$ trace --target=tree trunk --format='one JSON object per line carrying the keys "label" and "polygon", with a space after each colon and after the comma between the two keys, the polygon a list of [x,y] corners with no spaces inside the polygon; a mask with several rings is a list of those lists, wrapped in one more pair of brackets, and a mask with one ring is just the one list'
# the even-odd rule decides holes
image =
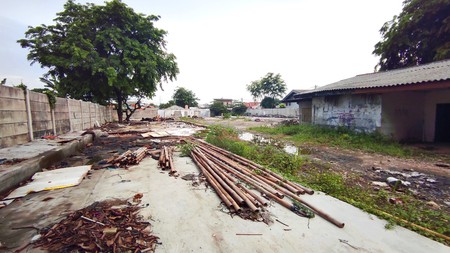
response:
{"label": "tree trunk", "polygon": [[122,93],[118,90],[116,88],[115,92],[117,97],[117,103],[118,103],[117,107],[118,119],[119,123],[122,123],[123,121],[123,110],[122,106],[123,102],[123,98]]}

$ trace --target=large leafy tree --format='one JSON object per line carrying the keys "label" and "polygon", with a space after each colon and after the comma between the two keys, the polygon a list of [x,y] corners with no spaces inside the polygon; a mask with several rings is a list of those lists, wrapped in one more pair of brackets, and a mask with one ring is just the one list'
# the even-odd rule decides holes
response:
{"label": "large leafy tree", "polygon": [[101,6],[88,3],[84,5],[75,3],[70,0],[64,6],[64,11],[60,12],[54,20],[55,24],[30,27],[26,34],[26,38],[18,41],[22,47],[29,49],[28,59],[33,63],[38,62],[49,69],[44,77],[53,83],[53,88],[61,95],[73,98],[105,104],[114,101],[118,104],[117,108],[119,120],[121,122],[124,108],[132,113],[132,110],[140,107],[140,103],[136,103],[132,109],[126,102],[130,97],[141,98],[145,96],[152,97],[157,89],[158,84],[162,89],[162,82],[175,79],[179,71],[173,54],[167,53],[165,47],[165,39],[166,31],[155,27],[154,22],[158,21],[159,16],[138,14],[119,0],[113,0]]}
{"label": "large leafy tree", "polygon": [[177,106],[184,107],[187,105],[190,107],[196,107],[199,105],[198,104],[197,100],[199,100],[193,92],[193,91],[187,89],[182,87],[180,87],[176,89],[172,97],[174,102]]}
{"label": "large leafy tree", "polygon": [[285,93],[287,88],[285,83],[280,74],[267,73],[265,76],[258,80],[254,81],[247,85],[247,89],[255,99],[263,97],[270,97],[274,99],[281,96]]}
{"label": "large leafy tree", "polygon": [[382,36],[382,40],[376,44],[373,54],[381,57],[377,66],[380,71],[417,65],[450,58],[450,0],[404,0],[402,12],[390,21],[385,23],[380,30]]}

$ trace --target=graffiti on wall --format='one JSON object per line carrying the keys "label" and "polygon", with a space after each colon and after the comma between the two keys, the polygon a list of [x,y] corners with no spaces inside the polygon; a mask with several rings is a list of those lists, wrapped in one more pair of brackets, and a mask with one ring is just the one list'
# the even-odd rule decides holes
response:
{"label": "graffiti on wall", "polygon": [[354,129],[358,131],[367,132],[375,131],[381,124],[381,101],[375,97],[367,103],[366,97],[359,98],[358,95],[344,95],[339,98],[340,103],[336,104],[322,98],[313,99],[314,112],[315,118],[315,124],[320,124],[334,126],[342,126]]}

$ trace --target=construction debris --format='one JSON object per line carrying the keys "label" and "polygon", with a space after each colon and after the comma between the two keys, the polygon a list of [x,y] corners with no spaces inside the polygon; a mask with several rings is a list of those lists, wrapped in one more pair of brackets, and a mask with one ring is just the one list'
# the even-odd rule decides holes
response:
{"label": "construction debris", "polygon": [[146,147],[142,147],[134,151],[128,150],[116,158],[111,158],[105,161],[105,162],[106,163],[99,168],[103,168],[114,165],[113,166],[126,168],[131,165],[134,165],[139,164],[148,153],[148,148]]}
{"label": "construction debris", "polygon": [[56,224],[43,229],[40,232],[41,237],[34,243],[34,247],[44,249],[50,252],[150,252],[154,252],[154,250],[159,238],[150,234],[150,224],[141,220],[141,218],[138,214],[139,207],[135,205],[126,205],[127,201],[119,201],[114,201],[97,202],[88,207],[77,211],[71,214],[65,219]]}
{"label": "construction debris", "polygon": [[[84,166],[70,167],[66,168],[58,169],[42,172],[35,173],[32,178],[31,182],[23,186],[16,189],[9,194],[4,200],[9,200],[10,200],[22,197],[32,192],[38,192],[42,191],[58,189],[70,187],[80,184],[83,179],[87,174],[91,168],[91,165],[86,165]],[[1,203],[6,203],[5,201]]]}
{"label": "construction debris", "polygon": [[174,166],[173,157],[173,147],[167,146],[162,146],[159,158],[159,165],[162,170],[169,170],[169,175],[175,175],[176,171]]}
{"label": "construction debris", "polygon": [[[314,194],[313,190],[287,180],[273,172],[256,163],[210,144],[203,141],[192,138],[186,141],[189,142],[194,146],[191,151],[191,156],[209,183],[231,212],[241,213],[239,212],[249,209],[254,212],[258,212],[269,203],[259,196],[252,190],[246,187],[250,186],[253,189],[258,191],[264,198],[272,200],[287,208],[298,215],[311,218],[316,214],[327,220],[340,228],[344,227],[344,223],[338,221],[319,209],[302,199],[297,195],[304,194]],[[291,201],[283,200],[284,196],[292,200]]]}

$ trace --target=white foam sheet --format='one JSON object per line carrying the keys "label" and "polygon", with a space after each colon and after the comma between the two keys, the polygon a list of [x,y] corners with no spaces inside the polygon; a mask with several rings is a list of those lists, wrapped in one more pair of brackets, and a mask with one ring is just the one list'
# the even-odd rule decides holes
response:
{"label": "white foam sheet", "polygon": [[7,196],[4,200],[19,198],[27,195],[32,192],[38,192],[47,190],[51,190],[75,186],[81,183],[81,182],[91,168],[92,165],[86,165],[82,166],[72,167],[58,169],[42,172],[35,173],[32,178],[32,182],[25,185],[16,189]]}

